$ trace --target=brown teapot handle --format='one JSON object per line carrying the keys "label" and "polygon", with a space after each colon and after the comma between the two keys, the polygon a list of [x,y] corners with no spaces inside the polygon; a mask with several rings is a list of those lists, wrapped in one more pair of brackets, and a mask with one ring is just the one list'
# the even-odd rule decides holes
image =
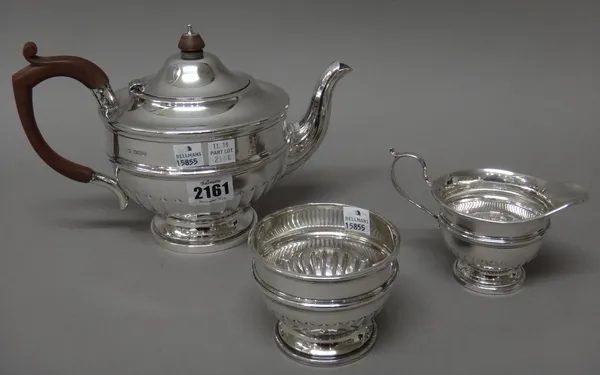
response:
{"label": "brown teapot handle", "polygon": [[[89,183],[94,177],[94,171],[90,168],[73,162],[64,158],[58,154],[48,145],[40,132],[35,118],[33,106],[33,88],[44,81],[54,77],[68,77],[78,81],[94,92],[101,106],[114,95],[110,89],[109,81],[104,71],[92,62],[83,58],[74,56],[63,56],[41,57],[37,56],[37,45],[32,42],[27,42],[23,48],[23,56],[31,64],[13,75],[12,79],[14,95],[19,116],[26,135],[33,148],[42,160],[55,171],[68,178],[83,183]],[[106,94],[111,94],[108,98]]]}

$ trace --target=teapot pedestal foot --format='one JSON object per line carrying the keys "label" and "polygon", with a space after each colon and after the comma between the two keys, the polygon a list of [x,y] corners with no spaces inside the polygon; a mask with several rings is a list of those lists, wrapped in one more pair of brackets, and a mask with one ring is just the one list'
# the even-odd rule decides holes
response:
{"label": "teapot pedestal foot", "polygon": [[199,254],[219,252],[239,245],[247,241],[248,235],[257,220],[257,215],[253,208],[248,207],[228,214],[219,216],[205,215],[188,215],[175,217],[171,216],[156,215],[152,220],[151,229],[154,241],[160,246],[168,250],[184,253]]}
{"label": "teapot pedestal foot", "polygon": [[362,358],[373,348],[377,338],[378,329],[375,321],[371,320],[369,323],[351,332],[331,337],[315,336],[308,337],[293,329],[286,326],[280,322],[277,323],[275,329],[275,341],[279,349],[287,356],[295,361],[306,365],[322,367],[329,366],[341,366],[350,364],[355,362]]}
{"label": "teapot pedestal foot", "polygon": [[453,271],[455,279],[464,287],[472,291],[483,294],[494,295],[503,295],[513,293],[521,289],[524,284],[526,277],[526,273],[522,266],[512,269],[504,269],[482,268],[470,266],[460,260],[456,260],[454,264]]}

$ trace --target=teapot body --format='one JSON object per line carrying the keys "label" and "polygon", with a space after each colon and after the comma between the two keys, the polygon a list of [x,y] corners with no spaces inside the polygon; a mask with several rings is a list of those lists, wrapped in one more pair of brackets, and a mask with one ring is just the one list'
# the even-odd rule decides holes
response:
{"label": "teapot body", "polygon": [[179,140],[174,140],[167,137],[161,142],[137,138],[133,135],[118,132],[108,127],[107,155],[115,168],[115,176],[119,185],[132,200],[149,210],[162,215],[185,215],[218,214],[237,209],[250,205],[268,191],[285,170],[288,150],[283,117],[263,128],[237,134],[215,135],[191,135]]}
{"label": "teapot body", "polygon": [[[242,72],[229,70],[217,56],[205,50],[204,40],[188,26],[188,31],[181,35],[177,52],[170,55],[156,72],[133,80],[125,87],[114,91],[105,72],[92,61],[76,56],[38,56],[37,44],[28,41],[23,48],[23,56],[30,64],[13,75],[13,92],[22,126],[33,149],[46,164],[58,173],[74,181],[104,186],[115,194],[123,211],[131,200],[155,214],[151,227],[153,238],[163,247],[171,250],[192,253],[214,252],[233,247],[245,241],[257,218],[251,205],[268,192],[277,180],[302,165],[319,148],[328,127],[333,89],[339,80],[352,69],[344,63],[334,62],[321,75],[304,116],[297,122],[287,122],[289,96],[282,88]],[[100,118],[105,125],[107,157],[114,166],[114,177],[108,176],[62,157],[44,140],[35,118],[32,92],[37,85],[53,77],[66,77],[74,79],[90,89],[98,103]]]}
{"label": "teapot body", "polygon": [[172,250],[192,253],[217,251],[231,247],[245,241],[245,234],[256,222],[256,214],[251,206],[266,193],[285,172],[291,148],[289,142],[291,135],[286,124],[288,97],[284,91],[268,83],[256,81],[257,85],[267,85],[272,92],[280,90],[277,100],[271,100],[271,105],[278,105],[270,117],[238,124],[225,124],[221,128],[197,126],[174,130],[164,125],[177,118],[165,118],[161,125],[153,128],[136,126],[135,121],[142,120],[148,111],[131,92],[130,88],[121,89],[115,93],[121,107],[118,113],[111,116],[100,110],[100,117],[104,122],[107,136],[106,149],[108,158],[113,165],[117,184],[130,200],[156,214],[151,227],[154,239],[162,246]]}

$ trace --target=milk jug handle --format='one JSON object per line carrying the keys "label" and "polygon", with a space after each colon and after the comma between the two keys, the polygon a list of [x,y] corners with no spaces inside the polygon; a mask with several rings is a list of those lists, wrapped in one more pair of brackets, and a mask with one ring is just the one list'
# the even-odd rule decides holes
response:
{"label": "milk jug handle", "polygon": [[33,103],[33,89],[42,82],[55,77],[64,77],[71,78],[81,83],[93,92],[102,109],[107,109],[117,103],[105,73],[97,65],[90,61],[77,56],[59,56],[43,57],[37,56],[37,45],[32,42],[27,42],[23,48],[23,56],[30,64],[19,71],[12,76],[12,81],[14,96],[19,117],[25,133],[31,145],[40,158],[56,172],[72,180],[83,183],[91,182],[105,187],[112,191],[119,199],[121,209],[125,209],[127,205],[127,197],[120,189],[115,179],[96,172],[90,168],[71,161],[59,155],[47,144],[40,131],[35,118]]}
{"label": "milk jug handle", "polygon": [[428,178],[427,171],[427,167],[424,159],[418,155],[413,153],[397,153],[392,147],[389,151],[394,156],[394,160],[390,168],[390,175],[394,188],[408,201],[417,207],[424,211],[430,215],[436,220],[438,219],[438,216],[428,209],[411,199],[408,195],[400,186],[397,180],[395,172],[395,166],[398,161],[403,158],[412,158],[416,160],[421,164],[423,172],[423,178],[430,188],[431,187],[431,183]]}

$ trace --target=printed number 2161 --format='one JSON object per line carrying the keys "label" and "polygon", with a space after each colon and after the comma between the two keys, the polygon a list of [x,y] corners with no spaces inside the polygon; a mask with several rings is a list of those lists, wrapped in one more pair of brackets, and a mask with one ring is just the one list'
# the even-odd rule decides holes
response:
{"label": "printed number 2161", "polygon": [[230,187],[228,182],[224,182],[222,183],[218,183],[207,185],[202,187],[198,186],[193,189],[196,194],[195,197],[196,200],[202,200],[214,198],[217,198],[223,195],[228,195],[230,191]]}

